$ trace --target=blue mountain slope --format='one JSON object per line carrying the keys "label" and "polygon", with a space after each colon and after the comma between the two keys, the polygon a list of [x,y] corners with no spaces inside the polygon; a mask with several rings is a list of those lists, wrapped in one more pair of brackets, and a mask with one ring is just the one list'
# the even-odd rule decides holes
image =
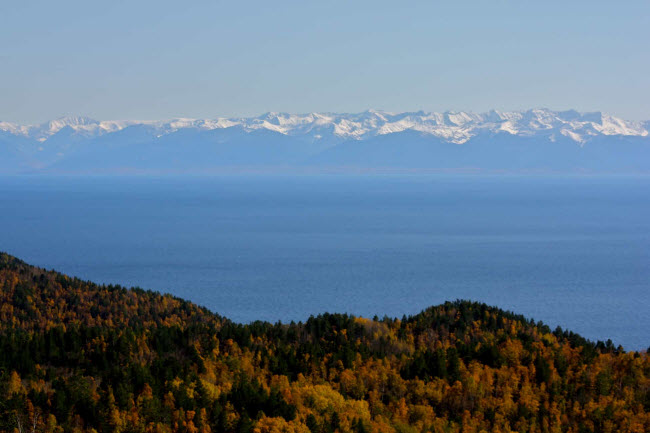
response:
{"label": "blue mountain slope", "polygon": [[0,174],[14,174],[31,171],[38,167],[38,162],[19,149],[23,149],[35,146],[35,143],[26,138],[18,137],[4,131],[0,131]]}
{"label": "blue mountain slope", "polygon": [[312,152],[310,144],[301,139],[266,130],[247,132],[238,127],[211,130],[183,129],[158,137],[153,129],[141,126],[132,126],[118,132],[91,140],[83,150],[76,151],[61,161],[53,164],[46,170],[50,172],[83,171],[97,170],[101,172],[122,171],[147,171],[166,172],[215,169],[227,167],[246,166],[257,166],[261,167],[294,165]]}
{"label": "blue mountain slope", "polygon": [[650,172],[650,123],[628,121],[598,112],[587,113],[533,109],[528,111],[475,113],[459,112],[431,113],[420,112],[394,113],[371,111],[360,113],[311,113],[307,114],[269,113],[258,117],[224,119],[174,119],[167,121],[101,121],[80,117],[65,117],[38,125],[22,126],[0,121],[0,174],[30,171],[51,173],[192,172],[212,172],[244,169],[263,170],[329,170],[362,169],[567,172],[612,172],[627,173]]}
{"label": "blue mountain slope", "polygon": [[361,141],[348,141],[325,151],[309,159],[310,164],[333,167],[434,169],[445,170],[463,169],[478,170],[553,171],[594,171],[629,172],[650,171],[650,139],[646,137],[602,136],[581,145],[566,137],[557,137],[552,141],[549,136],[533,137],[517,136],[505,133],[479,135],[462,144],[449,143],[433,136],[411,131],[406,131],[375,137]]}

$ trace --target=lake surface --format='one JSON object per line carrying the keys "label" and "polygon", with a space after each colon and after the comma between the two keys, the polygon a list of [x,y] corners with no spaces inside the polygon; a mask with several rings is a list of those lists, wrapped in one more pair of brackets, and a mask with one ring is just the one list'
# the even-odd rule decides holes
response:
{"label": "lake surface", "polygon": [[233,176],[198,178],[81,178],[23,177],[0,178],[0,249],[33,264],[90,280],[158,290],[186,298],[237,321],[268,320],[296,321],[324,311],[397,317],[418,312],[428,306],[459,298],[483,301],[579,333],[591,339],[612,340],[628,349],[646,349],[650,340],[650,177],[422,176],[329,176]]}

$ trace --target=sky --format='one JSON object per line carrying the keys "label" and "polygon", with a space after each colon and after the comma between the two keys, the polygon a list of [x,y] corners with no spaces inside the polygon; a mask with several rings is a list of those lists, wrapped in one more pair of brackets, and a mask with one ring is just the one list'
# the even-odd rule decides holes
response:
{"label": "sky", "polygon": [[37,123],[66,115],[85,115],[98,119],[165,119],[177,117],[209,118],[259,115],[269,111],[298,112],[359,112],[370,108],[391,111],[459,111],[516,110],[540,107],[586,111],[603,111],[631,120],[650,119],[650,1],[638,1],[401,1],[212,1],[76,1],[0,0],[0,121]]}

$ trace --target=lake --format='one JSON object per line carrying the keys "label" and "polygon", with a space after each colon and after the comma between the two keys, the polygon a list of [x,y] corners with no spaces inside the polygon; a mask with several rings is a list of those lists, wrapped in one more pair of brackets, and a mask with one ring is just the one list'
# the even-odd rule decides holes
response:
{"label": "lake", "polygon": [[481,301],[577,332],[590,339],[612,340],[628,349],[646,349],[650,341],[650,177],[422,175],[306,176],[128,177],[0,177],[0,249],[33,264],[101,283],[116,283],[171,293],[195,302],[236,321],[297,321],[322,312],[347,312],[368,317],[412,315],[433,304],[460,298]]}

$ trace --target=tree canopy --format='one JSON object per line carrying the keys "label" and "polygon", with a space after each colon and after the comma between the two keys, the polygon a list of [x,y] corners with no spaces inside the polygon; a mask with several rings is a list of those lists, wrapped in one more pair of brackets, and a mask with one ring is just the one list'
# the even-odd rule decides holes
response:
{"label": "tree canopy", "polygon": [[236,323],[189,302],[155,292],[96,284],[37,268],[6,254],[0,254],[0,431],[81,432],[409,432],[650,432],[650,358],[646,352],[627,352],[610,342],[591,342],[570,331],[549,328],[518,315],[476,302],[456,301],[429,308],[414,316],[371,320],[343,314],[323,314],[301,323]]}

